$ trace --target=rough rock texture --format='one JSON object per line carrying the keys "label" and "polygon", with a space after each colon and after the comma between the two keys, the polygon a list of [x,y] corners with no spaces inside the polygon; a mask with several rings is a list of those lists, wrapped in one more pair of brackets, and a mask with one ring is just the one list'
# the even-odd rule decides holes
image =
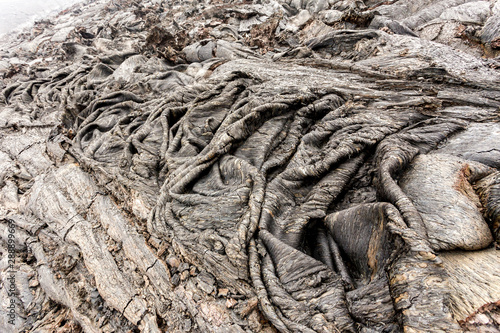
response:
{"label": "rough rock texture", "polygon": [[[500,95],[498,2],[453,0],[439,1],[264,1],[252,3],[233,1],[115,1],[80,4],[17,35],[2,39],[0,58],[0,221],[1,332],[461,332],[494,332],[500,330],[500,281],[498,245],[500,237],[499,111]],[[9,323],[10,303],[15,304],[15,319]],[[9,261],[9,253],[16,253],[13,267]]]}
{"label": "rough rock texture", "polygon": [[488,246],[493,240],[490,229],[482,214],[481,210],[487,207],[482,205],[479,197],[471,183],[477,183],[491,174],[497,177],[499,173],[494,169],[478,163],[468,162],[452,156],[436,154],[416,156],[411,167],[401,179],[400,184],[401,188],[409,197],[421,215],[427,231],[429,241],[435,250],[452,250],[458,248],[466,250],[479,250]]}

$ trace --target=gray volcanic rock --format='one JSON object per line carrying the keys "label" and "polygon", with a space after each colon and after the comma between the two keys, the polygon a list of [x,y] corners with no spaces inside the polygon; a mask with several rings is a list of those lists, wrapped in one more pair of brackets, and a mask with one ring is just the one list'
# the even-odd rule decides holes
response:
{"label": "gray volcanic rock", "polygon": [[360,1],[158,1],[102,0],[79,4],[16,35],[5,36],[0,43],[0,215],[1,332],[180,332],[430,332],[493,331],[500,326],[499,284],[500,191],[498,129],[500,102],[500,79],[497,36],[498,2],[452,0],[398,1],[394,2]]}
{"label": "gray volcanic rock", "polygon": [[438,154],[421,155],[414,159],[412,166],[401,179],[400,184],[401,188],[409,197],[421,215],[427,231],[429,241],[435,250],[452,250],[457,248],[467,250],[479,250],[488,246],[493,240],[490,230],[480,210],[482,208],[479,197],[475,192],[471,183],[477,182],[491,174],[495,174],[495,170],[480,164],[470,162],[449,156]]}

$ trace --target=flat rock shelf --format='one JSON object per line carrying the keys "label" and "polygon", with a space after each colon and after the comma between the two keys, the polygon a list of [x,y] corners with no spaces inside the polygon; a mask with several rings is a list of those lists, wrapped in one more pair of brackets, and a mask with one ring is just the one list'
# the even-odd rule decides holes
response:
{"label": "flat rock shelf", "polygon": [[500,332],[500,1],[452,0],[359,0],[163,1],[100,0],[82,2],[19,33],[6,35],[0,41],[0,272],[0,332],[495,332]]}

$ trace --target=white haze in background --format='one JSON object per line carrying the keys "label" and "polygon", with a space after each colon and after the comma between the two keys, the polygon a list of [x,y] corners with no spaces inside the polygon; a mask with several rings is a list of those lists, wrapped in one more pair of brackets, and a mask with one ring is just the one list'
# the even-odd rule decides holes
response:
{"label": "white haze in background", "polygon": [[74,4],[84,0],[0,0],[0,35],[16,30],[19,30],[34,23],[34,21],[49,16],[69,7]]}

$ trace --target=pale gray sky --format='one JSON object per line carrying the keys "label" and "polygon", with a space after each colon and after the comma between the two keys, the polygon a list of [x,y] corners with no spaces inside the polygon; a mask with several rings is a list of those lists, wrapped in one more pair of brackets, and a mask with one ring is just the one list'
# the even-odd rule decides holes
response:
{"label": "pale gray sky", "polygon": [[34,22],[34,20],[42,18],[84,0],[0,0],[0,35],[13,30]]}

